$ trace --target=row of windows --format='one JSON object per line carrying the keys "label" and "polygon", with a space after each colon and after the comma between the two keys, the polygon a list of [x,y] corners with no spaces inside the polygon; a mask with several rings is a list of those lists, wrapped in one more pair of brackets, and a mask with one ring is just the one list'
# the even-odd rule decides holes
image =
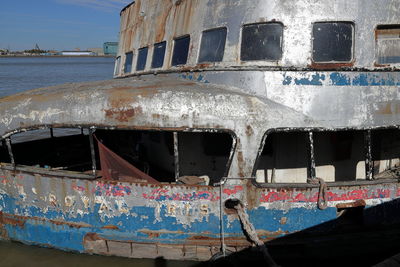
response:
{"label": "row of windows", "polygon": [[[211,185],[227,175],[229,166],[235,147],[234,137],[228,132],[182,132],[135,130],[114,130],[98,129],[94,132],[87,129],[55,128],[50,130],[44,129],[18,133],[11,136],[8,144],[0,142],[0,162],[14,163],[27,166],[41,167],[51,171],[74,171],[88,174],[97,172],[97,177],[102,176],[106,179],[135,182],[139,179],[146,179],[140,172],[145,173],[160,182],[174,182],[186,176],[208,176]],[[398,178],[400,169],[400,130],[394,129],[319,131],[312,132],[298,131],[274,131],[266,133],[264,142],[254,153],[259,153],[252,175],[261,183],[306,183],[308,177],[321,177],[327,182],[355,181],[359,180],[389,178]],[[100,152],[95,149],[96,145],[108,147],[107,151]],[[137,171],[132,171],[133,166]]]}
{"label": "row of windows", "polygon": [[[313,24],[312,32],[313,38],[312,45],[313,43],[312,57],[314,62],[319,63],[331,63],[350,62],[353,57],[354,24],[351,22],[319,22]],[[259,60],[276,61],[282,59],[283,33],[284,24],[278,23],[258,23],[252,24],[244,25],[242,31],[241,53],[240,57],[242,61],[250,61]],[[396,25],[380,25],[377,29],[378,58],[377,63],[400,63],[400,52],[398,48],[400,41],[400,26]],[[221,62],[223,59],[227,34],[227,27],[208,30],[203,32],[201,42],[198,63],[211,62]],[[187,63],[190,43],[190,36],[186,35],[175,39],[171,63],[172,66],[183,65]],[[163,41],[154,45],[153,58],[152,56],[151,68],[161,68],[164,64],[164,60],[167,42]],[[148,47],[143,47],[138,50],[136,71],[141,71],[145,69],[148,52]],[[124,72],[129,74],[132,70],[133,52],[128,52],[126,57]],[[397,30],[396,34],[388,35],[388,32],[392,33]],[[389,55],[384,51],[391,51]]]}

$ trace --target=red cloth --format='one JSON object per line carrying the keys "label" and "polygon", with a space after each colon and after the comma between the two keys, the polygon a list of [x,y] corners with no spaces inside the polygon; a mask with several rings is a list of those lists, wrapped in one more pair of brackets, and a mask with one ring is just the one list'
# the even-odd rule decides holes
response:
{"label": "red cloth", "polygon": [[144,180],[149,183],[159,184],[159,182],[145,173],[141,171],[122,158],[112,151],[99,141],[95,135],[93,135],[98,145],[100,161],[101,168],[103,177],[107,180],[136,180],[134,179]]}

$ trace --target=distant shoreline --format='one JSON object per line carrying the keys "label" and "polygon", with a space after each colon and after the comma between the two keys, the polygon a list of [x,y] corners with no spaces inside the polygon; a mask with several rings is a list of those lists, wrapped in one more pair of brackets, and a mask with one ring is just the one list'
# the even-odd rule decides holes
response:
{"label": "distant shoreline", "polygon": [[35,58],[46,57],[65,57],[63,58],[70,57],[74,58],[77,57],[89,57],[91,58],[95,57],[106,58],[113,58],[117,56],[109,55],[78,55],[74,56],[70,55],[0,55],[0,57],[10,58],[19,57],[30,57]]}

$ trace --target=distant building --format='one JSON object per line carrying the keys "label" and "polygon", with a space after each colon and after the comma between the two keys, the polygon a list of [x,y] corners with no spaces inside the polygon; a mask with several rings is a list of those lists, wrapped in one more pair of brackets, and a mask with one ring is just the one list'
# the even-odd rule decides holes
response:
{"label": "distant building", "polygon": [[60,55],[67,56],[95,56],[96,54],[96,53],[89,51],[62,51],[61,50]]}
{"label": "distant building", "polygon": [[97,55],[99,56],[103,56],[104,55],[103,48],[89,48],[86,50],[93,52]]}
{"label": "distant building", "polygon": [[103,45],[104,56],[105,55],[114,55],[114,57],[117,53],[118,49],[118,42],[105,42]]}

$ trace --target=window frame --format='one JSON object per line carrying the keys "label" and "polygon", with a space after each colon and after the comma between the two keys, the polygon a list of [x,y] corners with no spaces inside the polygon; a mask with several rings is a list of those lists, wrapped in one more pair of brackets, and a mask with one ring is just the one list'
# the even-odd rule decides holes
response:
{"label": "window frame", "polygon": [[[209,29],[202,31],[200,40],[199,41],[199,47],[197,57],[197,63],[199,64],[203,64],[210,63],[217,64],[224,61],[226,46],[226,42],[228,34],[228,28],[225,26],[220,26],[222,27],[218,27]],[[221,29],[225,29],[225,34],[223,51],[221,60],[219,61],[200,61],[200,59],[202,48],[202,44],[204,36],[205,33],[214,31],[223,30]]]}
{"label": "window frame", "polygon": [[[352,131],[363,131],[386,130],[395,129],[400,131],[400,125],[396,125],[392,126],[384,126],[369,128],[358,128],[354,127],[329,129],[325,128],[311,128],[307,127],[301,128],[276,128],[268,129],[264,134],[258,149],[256,158],[252,170],[250,179],[251,179],[253,185],[257,187],[266,188],[309,188],[318,187],[321,185],[317,185],[306,182],[307,183],[258,183],[256,180],[256,176],[257,168],[260,162],[261,157],[267,137],[272,133],[287,132],[303,132],[307,133],[312,132],[329,132]],[[366,179],[364,180],[343,181],[325,182],[329,187],[352,186],[368,185],[372,185],[398,182],[400,180],[397,178],[382,178],[377,179],[373,178],[369,180],[366,173]]]}
{"label": "window frame", "polygon": [[[187,35],[182,35],[173,39],[173,46],[171,59],[171,63],[170,63],[172,67],[176,67],[183,66],[187,64],[190,57],[190,46],[192,39],[190,35],[191,34],[185,34]],[[174,58],[176,45],[176,41],[179,40],[185,39],[189,37],[188,50],[186,57],[186,62],[181,64],[174,64]]]}
{"label": "window frame", "polygon": [[[323,65],[334,66],[336,65],[351,66],[354,64],[355,58],[355,41],[356,25],[354,21],[316,21],[311,24],[311,56],[310,56],[312,63],[318,66],[319,65]],[[351,53],[351,57],[349,61],[315,61],[314,56],[314,39],[315,41],[314,32],[314,26],[319,23],[326,24],[332,23],[331,24],[345,23],[351,25],[352,29],[352,38]]]}
{"label": "window frame", "polygon": [[[146,46],[138,49],[138,53],[137,54],[135,70],[138,72],[141,71],[145,71],[146,69],[149,53],[149,48],[150,47]],[[141,68],[142,66],[138,64],[141,63],[138,61],[142,59],[141,56],[143,51],[146,51],[144,61],[143,68],[138,69],[139,65]]]}
{"label": "window frame", "polygon": [[[111,131],[118,130],[154,132],[189,133],[225,133],[230,135],[232,139],[232,144],[226,165],[225,166],[224,174],[218,183],[211,184],[208,186],[216,186],[228,176],[236,151],[238,142],[238,138],[236,134],[233,130],[224,128],[225,129],[209,128],[172,128],[168,127],[162,128],[145,127],[145,129],[136,126],[128,127],[118,127],[111,129],[107,127],[97,127],[89,125],[57,125],[57,127],[53,127],[52,125],[32,126],[28,128],[18,128],[0,137],[0,143],[13,135],[28,131],[39,130],[48,130],[58,128],[65,128],[88,129],[89,133],[98,129]],[[21,165],[17,163],[0,162],[0,169],[9,170],[17,170],[31,173],[35,173],[54,176],[62,178],[63,177],[74,179],[96,180],[100,178],[94,177],[93,174],[86,174],[82,172],[67,170],[49,170],[45,168],[25,165]],[[184,186],[193,186],[186,184],[181,184]],[[176,185],[172,182],[168,184]],[[12,146],[11,148],[11,157],[12,155]]]}
{"label": "window frame", "polygon": [[[134,55],[133,51],[128,51],[130,52],[125,53],[125,57],[124,66],[123,73],[126,74],[131,74],[133,69],[133,63]],[[126,71],[127,65],[128,54],[131,54],[132,56],[130,67],[130,71],[128,72]]]}
{"label": "window frame", "polygon": [[120,71],[121,60],[121,56],[117,56],[115,60],[114,71],[114,76],[119,76],[121,74]]}
{"label": "window frame", "polygon": [[[159,69],[164,67],[165,62],[165,58],[167,50],[167,41],[163,41],[156,43],[153,45],[153,49],[151,65],[151,69]],[[154,66],[155,57],[156,45],[162,45],[160,44],[164,44],[164,49],[162,62],[161,66]]]}
{"label": "window frame", "polygon": [[[240,51],[239,58],[240,62],[244,63],[259,62],[270,62],[268,63],[274,62],[278,62],[282,60],[284,55],[284,47],[285,29],[285,25],[280,21],[270,21],[266,22],[259,22],[242,24],[241,26],[240,35],[240,43],[239,41]],[[269,24],[276,24],[281,26],[282,28],[281,43],[280,50],[280,55],[278,59],[247,59],[249,60],[242,59],[243,39],[243,31],[246,26],[259,25],[267,25]]]}
{"label": "window frame", "polygon": [[[378,55],[379,50],[378,41],[378,32],[386,29],[379,28],[381,27],[389,27],[385,30],[390,30],[390,28],[396,29],[400,31],[400,23],[396,23],[398,24],[377,24],[375,27],[374,34],[375,32],[375,41],[374,58],[375,66],[379,67],[394,66],[398,66],[400,65],[400,61],[395,63],[380,63],[378,59],[379,59],[379,53]],[[400,41],[400,35],[399,37],[399,43]]]}

